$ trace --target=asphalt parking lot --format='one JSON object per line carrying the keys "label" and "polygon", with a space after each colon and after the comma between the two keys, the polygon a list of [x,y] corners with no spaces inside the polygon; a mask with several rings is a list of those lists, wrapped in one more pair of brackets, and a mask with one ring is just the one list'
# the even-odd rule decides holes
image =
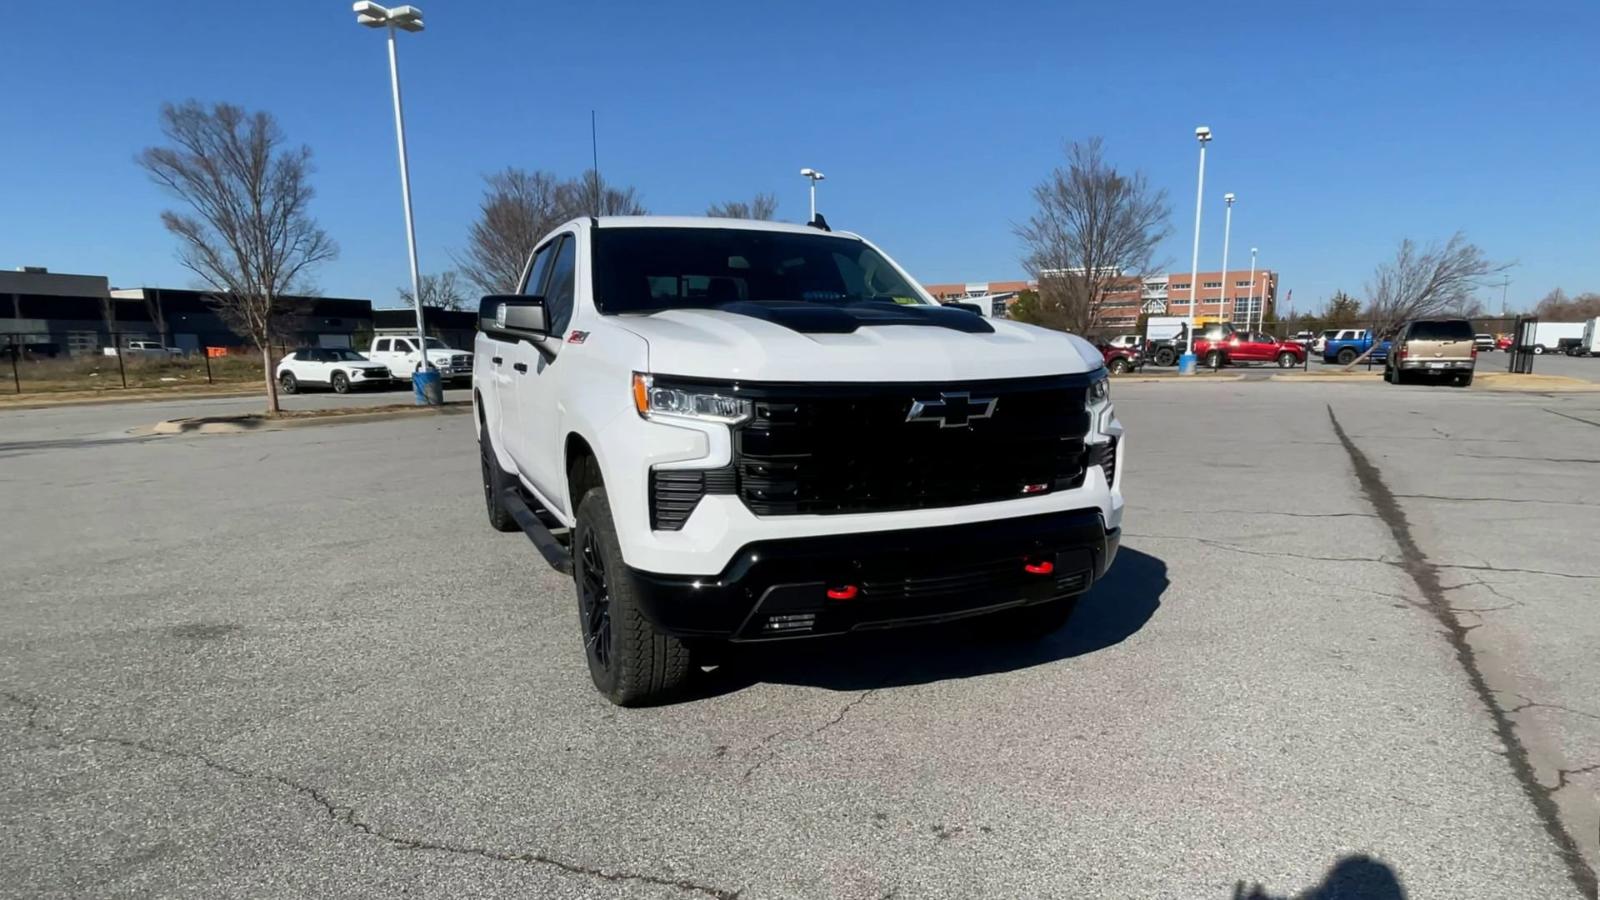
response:
{"label": "asphalt parking lot", "polygon": [[1600,394],[1536,395],[1360,384],[1119,384],[1114,395],[1130,433],[1124,551],[1063,633],[1036,645],[977,639],[951,628],[737,654],[684,703],[642,711],[611,708],[587,683],[570,583],[544,568],[526,540],[485,524],[469,416],[443,416],[232,435],[128,439],[125,430],[159,419],[258,405],[228,400],[0,412],[0,894],[35,897],[1035,897],[1593,897],[1600,856],[1600,629],[1594,467],[1600,463]]}

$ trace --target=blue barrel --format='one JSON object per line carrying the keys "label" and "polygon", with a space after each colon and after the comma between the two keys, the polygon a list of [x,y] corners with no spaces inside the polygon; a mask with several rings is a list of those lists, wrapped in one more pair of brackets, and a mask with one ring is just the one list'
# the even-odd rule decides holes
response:
{"label": "blue barrel", "polygon": [[442,385],[442,379],[438,370],[419,371],[414,373],[412,378],[414,391],[415,404],[419,406],[439,406],[443,404]]}
{"label": "blue barrel", "polygon": [[1186,352],[1178,358],[1178,375],[1193,375],[1196,371],[1197,357],[1192,353]]}

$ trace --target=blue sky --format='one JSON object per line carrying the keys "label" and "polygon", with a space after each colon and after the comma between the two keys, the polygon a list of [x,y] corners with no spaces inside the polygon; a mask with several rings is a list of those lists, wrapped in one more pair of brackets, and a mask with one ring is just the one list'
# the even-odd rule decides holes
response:
{"label": "blue sky", "polygon": [[[401,55],[422,269],[446,268],[476,210],[483,174],[510,164],[576,174],[589,164],[589,109],[599,110],[601,167],[608,179],[637,185],[652,212],[699,214],[709,202],[774,191],[783,218],[805,217],[804,165],[827,172],[818,202],[833,224],[871,236],[925,282],[1014,278],[1022,272],[1012,225],[1030,214],[1029,190],[1059,159],[1063,141],[1102,135],[1111,160],[1169,189],[1174,233],[1162,252],[1176,270],[1189,266],[1198,123],[1212,126],[1201,268],[1220,266],[1223,191],[1236,192],[1232,263],[1243,268],[1254,244],[1302,309],[1341,288],[1355,292],[1401,237],[1442,238],[1461,228],[1495,259],[1513,260],[1512,307],[1531,302],[1552,287],[1600,291],[1600,80],[1592,63],[1600,4],[1576,3],[988,3],[539,3],[426,1],[427,33],[402,36]],[[107,274],[115,285],[189,285],[157,216],[170,203],[132,163],[135,153],[160,139],[156,114],[163,100],[224,100],[273,112],[292,139],[315,150],[316,215],[341,245],[341,258],[317,272],[321,291],[391,305],[407,270],[382,35],[355,25],[345,0],[283,0],[270,4],[73,2],[9,4],[0,85],[6,104],[0,150],[0,265]]]}

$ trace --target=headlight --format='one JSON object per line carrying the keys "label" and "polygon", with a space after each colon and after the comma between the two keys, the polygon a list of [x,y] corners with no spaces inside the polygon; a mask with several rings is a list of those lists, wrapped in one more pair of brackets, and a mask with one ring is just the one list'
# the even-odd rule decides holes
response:
{"label": "headlight", "polygon": [[1091,374],[1091,379],[1088,390],[1087,402],[1091,407],[1110,401],[1110,389],[1107,369],[1102,367]]}
{"label": "headlight", "polygon": [[750,400],[717,393],[709,388],[676,386],[656,384],[652,376],[640,373],[633,373],[633,397],[636,410],[642,418],[671,417],[734,424],[750,418],[752,414],[752,404]]}
{"label": "headlight", "polygon": [[1086,408],[1089,414],[1093,433],[1102,435],[1107,434],[1114,415],[1110,397],[1110,388],[1107,370],[1102,367],[1091,374],[1086,396]]}

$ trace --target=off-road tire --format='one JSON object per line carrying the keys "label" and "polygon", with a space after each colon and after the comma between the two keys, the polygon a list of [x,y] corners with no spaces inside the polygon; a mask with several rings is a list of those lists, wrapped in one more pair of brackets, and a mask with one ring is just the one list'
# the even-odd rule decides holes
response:
{"label": "off-road tire", "polygon": [[334,391],[339,394],[345,394],[349,393],[351,386],[348,376],[342,372],[335,372],[331,377],[331,386]]}
{"label": "off-road tire", "polygon": [[1169,367],[1175,364],[1177,359],[1177,353],[1172,347],[1162,347],[1155,352],[1153,361],[1159,366],[1165,367]]}
{"label": "off-road tire", "polygon": [[278,380],[279,389],[280,393],[292,395],[297,393],[299,388],[298,381],[292,372],[284,372],[279,375]]}
{"label": "off-road tire", "polygon": [[1473,381],[1473,373],[1469,373],[1464,375],[1459,375],[1455,377],[1454,382],[1455,386],[1461,388],[1466,388],[1470,387]]}
{"label": "off-road tire", "polygon": [[494,530],[506,533],[520,531],[520,527],[503,504],[504,490],[512,485],[511,477],[502,468],[495,457],[487,430],[480,435],[480,456],[487,517]]}
{"label": "off-road tire", "polygon": [[[588,489],[578,506],[572,543],[573,569],[581,638],[592,679],[599,692],[616,705],[627,707],[648,705],[668,700],[683,689],[694,670],[691,650],[680,640],[657,631],[640,611],[636,587],[623,559],[604,486]],[[593,612],[590,599],[597,588],[603,589],[605,610],[604,623]],[[601,634],[600,624],[608,628],[608,634]],[[598,586],[593,575],[600,575]]]}

